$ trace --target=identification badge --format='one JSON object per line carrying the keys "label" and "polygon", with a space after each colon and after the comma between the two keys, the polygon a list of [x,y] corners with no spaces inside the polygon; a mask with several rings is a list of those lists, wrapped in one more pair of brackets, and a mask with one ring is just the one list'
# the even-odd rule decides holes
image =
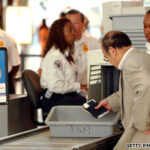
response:
{"label": "identification badge", "polygon": [[83,52],[88,52],[88,48],[86,44],[84,44],[83,47]]}

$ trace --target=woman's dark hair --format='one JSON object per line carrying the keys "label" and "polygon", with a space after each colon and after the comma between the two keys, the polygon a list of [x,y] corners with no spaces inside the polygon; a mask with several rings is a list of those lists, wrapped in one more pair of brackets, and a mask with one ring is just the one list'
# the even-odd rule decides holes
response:
{"label": "woman's dark hair", "polygon": [[55,21],[54,21],[50,28],[49,32],[49,36],[44,50],[44,57],[47,53],[53,46],[58,49],[63,53],[64,53],[67,48],[69,48],[71,52],[72,50],[73,52],[73,46],[75,45],[69,45],[66,41],[64,35],[64,28],[66,24],[67,23],[71,21],[65,18],[61,18],[63,19],[59,19]]}
{"label": "woman's dark hair", "polygon": [[44,57],[50,49],[54,46],[57,49],[59,49],[61,53],[64,53],[67,48],[71,49],[70,50],[69,56],[66,58],[69,62],[70,63],[71,61],[74,62],[73,57],[72,59],[71,53],[73,53],[73,49],[74,45],[73,44],[71,45],[66,42],[64,34],[64,29],[65,25],[69,22],[71,23],[69,19],[64,18],[60,18],[62,19],[59,19],[53,22],[53,23],[50,28],[49,33],[49,34],[46,45],[44,51]]}
{"label": "woman's dark hair", "polygon": [[109,48],[110,46],[114,48],[120,48],[132,45],[132,43],[128,36],[123,32],[117,31],[111,31],[107,33],[106,33],[102,40],[102,45],[104,49],[108,54],[109,52]]}

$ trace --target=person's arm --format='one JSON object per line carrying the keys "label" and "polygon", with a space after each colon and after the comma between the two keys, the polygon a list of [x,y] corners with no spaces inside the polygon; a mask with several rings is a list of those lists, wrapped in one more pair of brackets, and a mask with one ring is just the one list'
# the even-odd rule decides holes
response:
{"label": "person's arm", "polygon": [[42,71],[42,65],[44,58],[45,57],[41,57],[40,65],[38,71],[37,70],[39,77],[41,77]]}
{"label": "person's arm", "polygon": [[13,66],[12,70],[11,71],[13,79],[16,75],[18,71],[20,66],[19,65],[17,66]]}
{"label": "person's arm", "polygon": [[120,105],[119,92],[116,92],[106,98],[100,101],[99,105],[96,107],[96,109],[101,108],[99,107],[104,106],[106,109],[111,110],[115,112],[119,112],[120,110]]}
{"label": "person's arm", "polygon": [[116,92],[114,93],[108,97],[100,101],[97,107],[95,107],[95,109],[99,109],[102,105],[103,106],[109,111],[111,110],[115,112],[119,112],[120,110],[120,103],[119,96],[119,92]]}
{"label": "person's arm", "polygon": [[9,36],[9,41],[8,42],[10,43],[7,43],[8,48],[7,46],[7,48],[9,53],[8,54],[8,58],[9,62],[12,67],[12,70],[11,71],[13,75],[13,78],[15,76],[19,69],[21,61],[20,62],[20,57],[18,51],[17,45],[14,39],[10,37]]}
{"label": "person's arm", "polygon": [[81,84],[81,90],[87,90],[87,84]]}
{"label": "person's arm", "polygon": [[42,71],[42,69],[40,67],[38,70],[38,76],[41,77]]}
{"label": "person's arm", "polygon": [[107,97],[109,106],[111,107],[112,111],[117,112],[119,112],[121,108],[120,103],[120,95],[118,90],[117,92],[116,92],[111,95]]}

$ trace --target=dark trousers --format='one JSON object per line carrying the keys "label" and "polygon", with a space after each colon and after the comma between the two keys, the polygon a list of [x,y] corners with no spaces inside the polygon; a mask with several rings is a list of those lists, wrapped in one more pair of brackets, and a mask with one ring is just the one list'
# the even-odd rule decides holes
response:
{"label": "dark trousers", "polygon": [[83,105],[86,101],[85,97],[82,96],[75,92],[70,93],[64,94],[59,94],[53,93],[51,97],[48,100],[44,95],[41,101],[41,105],[44,112],[49,112],[53,106],[62,105]]}
{"label": "dark trousers", "polygon": [[9,94],[15,94],[14,80],[13,79],[11,71],[9,74],[8,72],[8,88]]}

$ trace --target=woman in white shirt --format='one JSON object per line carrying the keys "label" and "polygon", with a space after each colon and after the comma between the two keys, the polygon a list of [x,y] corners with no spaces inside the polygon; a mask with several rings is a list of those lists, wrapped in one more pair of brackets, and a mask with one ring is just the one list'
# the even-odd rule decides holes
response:
{"label": "woman in white shirt", "polygon": [[75,37],[75,33],[73,29],[72,23],[67,19],[63,18],[63,19],[56,20],[52,25],[50,29],[49,35],[45,49],[44,54],[44,59],[42,65],[42,72],[40,81],[41,85],[45,90],[45,92],[41,99],[41,105],[43,109],[44,112],[49,112],[52,107],[58,105],[81,105],[86,102],[86,99],[82,96],[77,93],[78,90],[80,90],[81,86],[79,82],[77,69],[76,66],[75,62],[72,56],[73,52],[74,41]]}

